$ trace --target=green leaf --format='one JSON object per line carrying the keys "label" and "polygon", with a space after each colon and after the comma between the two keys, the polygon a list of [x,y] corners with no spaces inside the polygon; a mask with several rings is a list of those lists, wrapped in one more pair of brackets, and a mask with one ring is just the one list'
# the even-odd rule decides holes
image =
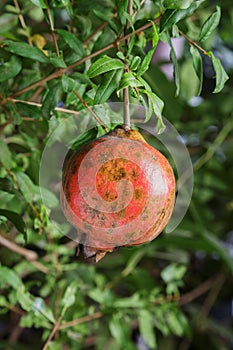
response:
{"label": "green leaf", "polygon": [[104,56],[100,58],[92,64],[87,73],[90,78],[92,78],[99,75],[112,70],[120,69],[124,68],[124,63],[118,59],[116,58],[112,58],[106,55],[104,55]]}
{"label": "green leaf", "polygon": [[73,281],[67,288],[63,297],[61,303],[65,310],[71,306],[75,303],[77,292],[77,282],[75,281]]}
{"label": "green leaf", "polygon": [[137,76],[140,76],[144,74],[148,69],[152,58],[155,50],[158,43],[159,38],[156,26],[153,21],[151,21],[152,23],[154,32],[152,40],[152,47],[148,52],[145,57],[144,57],[140,67],[137,73]]}
{"label": "green leaf", "polygon": [[180,265],[173,263],[172,263],[162,270],[161,275],[161,276],[165,283],[168,283],[177,280],[181,280],[184,276],[186,272],[187,268],[185,265]]}
{"label": "green leaf", "polygon": [[17,16],[14,14],[8,13],[6,13],[0,16],[0,34],[3,34],[11,31],[17,24],[18,20],[17,21]]}
{"label": "green leaf", "polygon": [[[162,117],[162,112],[164,107],[164,103],[154,92],[146,90],[142,90],[142,92],[148,96],[150,106],[158,118],[158,132],[160,133],[164,130],[165,126]],[[144,121],[147,122],[147,121],[148,120]]]}
{"label": "green leaf", "polygon": [[123,73],[123,69],[118,69],[106,73],[104,76],[103,80],[99,86],[96,92],[96,94],[94,100],[94,104],[98,104],[106,102],[111,95],[118,87]]}
{"label": "green leaf", "polygon": [[173,64],[174,69],[173,73],[176,87],[176,95],[177,97],[180,91],[180,83],[179,68],[178,61],[176,56],[176,52],[175,51],[170,37],[168,33],[167,34],[167,38],[170,48],[170,58]]}
{"label": "green leaf", "polygon": [[0,150],[1,148],[0,155],[0,161],[6,169],[11,169],[12,165],[12,158],[10,150],[7,144],[0,138]]}
{"label": "green leaf", "polygon": [[50,88],[46,93],[45,97],[43,101],[42,112],[45,117],[48,117],[57,105],[59,101],[61,92],[61,86],[60,81],[59,81]]}
{"label": "green leaf", "polygon": [[[40,190],[40,192],[45,202],[47,207],[51,208],[55,208],[58,207],[59,202],[57,198],[51,191],[46,188],[41,187]],[[39,187],[38,189],[38,196],[39,194]]]}
{"label": "green leaf", "polygon": [[18,74],[21,70],[22,66],[21,61],[15,56],[11,56],[11,57],[9,62],[5,62],[4,64],[0,65],[0,82],[3,82],[8,80],[18,75]]}
{"label": "green leaf", "polygon": [[152,47],[155,49],[157,46],[159,40],[159,36],[156,25],[155,25],[154,21],[149,21],[152,23],[153,31],[152,43]]}
{"label": "green leaf", "polygon": [[223,88],[226,82],[229,78],[229,77],[223,67],[221,62],[219,58],[215,57],[213,53],[211,52],[209,52],[212,62],[214,70],[216,74],[216,84],[213,93],[219,93]]}
{"label": "green leaf", "polygon": [[23,283],[22,282],[16,273],[11,269],[5,266],[2,266],[0,263],[0,285],[3,286],[4,284],[8,284],[15,289],[18,288],[19,285]]}
{"label": "green leaf", "polygon": [[125,25],[126,21],[125,13],[127,13],[128,1],[129,0],[119,0],[117,1],[116,2],[117,10],[119,18],[122,24]]}
{"label": "green leaf", "polygon": [[129,65],[130,70],[136,70],[141,62],[141,57],[139,56],[134,56],[132,59],[131,63],[130,61],[130,67]]}
{"label": "green leaf", "polygon": [[52,323],[56,323],[52,310],[47,306],[42,298],[36,297],[33,302],[31,306],[31,311],[32,309],[35,313],[35,315],[41,314],[44,318]]}
{"label": "green leaf", "polygon": [[33,4],[41,8],[45,8],[43,9],[47,8],[47,6],[44,0],[30,0]]}
{"label": "green leaf", "polygon": [[164,0],[164,2],[163,4],[165,8],[172,9],[187,9],[193,2],[194,4],[194,0]]}
{"label": "green leaf", "polygon": [[7,210],[3,209],[0,209],[0,216],[3,216],[7,218],[15,227],[19,232],[24,233],[25,233],[25,224],[21,216],[18,214],[12,211]]}
{"label": "green leaf", "polygon": [[21,191],[27,203],[30,203],[38,198],[38,188],[37,186],[33,184],[32,180],[30,179],[28,175],[22,172],[16,172],[16,178]]}
{"label": "green leaf", "polygon": [[0,203],[4,203],[4,205],[11,201],[15,196],[14,194],[10,193],[9,193],[5,191],[0,190]]}
{"label": "green leaf", "polygon": [[141,81],[138,80],[132,72],[127,72],[123,74],[121,81],[120,86],[118,90],[119,91],[129,86],[132,87],[138,87],[143,85]]}
{"label": "green leaf", "polygon": [[166,320],[169,327],[173,334],[174,334],[179,337],[181,337],[184,333],[185,330],[183,326],[179,320],[179,319],[176,314],[176,310],[169,310],[171,311],[166,314]]}
{"label": "green leaf", "polygon": [[36,47],[33,47],[26,43],[22,42],[18,42],[9,40],[5,40],[4,43],[4,47],[6,50],[23,57],[29,58],[35,61],[37,61],[43,63],[49,63],[49,59],[43,52],[43,51]]}
{"label": "green leaf", "polygon": [[139,311],[138,322],[139,320],[139,327],[140,333],[144,340],[147,346],[151,349],[156,349],[157,347],[155,330],[154,329],[153,322],[153,318],[151,314],[148,310],[144,309],[143,309]]}
{"label": "green leaf", "polygon": [[20,284],[17,289],[17,300],[21,307],[25,310],[29,312],[31,309],[33,303],[33,299],[31,294],[27,291],[25,290],[25,286],[22,284]]}
{"label": "green leaf", "polygon": [[59,68],[66,68],[66,64],[63,59],[62,57],[58,57],[56,53],[52,53],[49,59],[50,59],[50,62],[54,67]]}
{"label": "green leaf", "polygon": [[193,13],[205,0],[200,0],[192,3],[192,5],[186,9],[173,9],[175,10],[170,9],[166,10],[160,22],[160,33],[169,29],[175,24],[184,18],[191,16]]}
{"label": "green leaf", "polygon": [[202,42],[208,39],[209,37],[219,24],[221,17],[221,8],[218,6],[216,6],[216,11],[207,18],[207,19],[202,26],[200,32],[199,37],[199,41]]}
{"label": "green leaf", "polygon": [[82,42],[72,33],[62,29],[56,29],[56,31],[64,40],[70,48],[80,56],[80,58],[84,56],[85,54],[85,53]]}
{"label": "green leaf", "polygon": [[155,48],[151,48],[143,59],[142,63],[137,73],[137,76],[140,76],[144,74],[148,69],[152,58],[155,50]]}
{"label": "green leaf", "polygon": [[191,45],[190,48],[190,52],[192,56],[193,62],[193,66],[197,76],[199,79],[200,83],[199,90],[197,94],[200,95],[202,89],[203,79],[203,63],[201,55],[199,51],[195,46]]}

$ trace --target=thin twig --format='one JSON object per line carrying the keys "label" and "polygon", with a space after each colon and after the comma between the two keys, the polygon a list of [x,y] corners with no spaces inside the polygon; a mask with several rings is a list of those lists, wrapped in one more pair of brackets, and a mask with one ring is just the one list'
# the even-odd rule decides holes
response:
{"label": "thin twig", "polygon": [[185,38],[185,39],[189,44],[194,46],[205,55],[209,57],[210,57],[210,54],[200,46],[196,43],[198,42],[196,42],[191,39],[185,34],[180,30],[179,29],[179,34]]}
{"label": "thin twig", "polygon": [[189,303],[196,299],[205,293],[218,283],[219,279],[222,275],[222,273],[220,273],[210,278],[191,291],[181,296],[180,300],[179,301],[179,305],[181,306]]}
{"label": "thin twig", "polygon": [[57,322],[55,324],[53,328],[51,333],[50,333],[49,337],[46,342],[42,350],[46,350],[48,347],[54,336],[58,330],[63,317],[63,313],[62,313],[59,318]]}
{"label": "thin twig", "polygon": [[14,252],[19,254],[20,255],[25,257],[30,263],[32,265],[42,272],[46,274],[50,273],[49,272],[49,269],[45,266],[36,260],[39,258],[37,253],[33,251],[22,247],[11,241],[0,235],[0,244],[5,247]]}
{"label": "thin twig", "polygon": [[104,123],[103,122],[95,112],[90,108],[85,100],[79,95],[77,91],[73,90],[73,92],[80,101],[82,104],[90,113],[101,127],[102,127],[105,132],[109,131],[108,130]]}
{"label": "thin twig", "polygon": [[[103,53],[108,50],[119,46],[119,43],[125,40],[130,38],[131,36],[139,33],[151,27],[153,22],[152,23],[151,21],[137,29],[133,32],[132,32],[96,51],[84,57],[70,65],[65,68],[60,68],[51,74],[31,84],[9,96],[9,98],[14,98],[19,96],[45,83],[53,79],[59,78],[63,73],[67,73],[68,72],[74,68],[95,57]],[[154,23],[159,23],[161,16],[154,20]],[[2,104],[6,103],[8,99],[2,101]]]}
{"label": "thin twig", "polygon": [[29,261],[35,260],[38,258],[38,254],[35,252],[31,250],[26,249],[9,240],[4,237],[0,235],[0,244],[4,246],[12,251],[13,251],[23,256]]}
{"label": "thin twig", "polygon": [[[42,104],[40,103],[30,101],[20,100],[12,98],[8,98],[8,101],[15,103],[21,103],[38,107],[38,108],[42,108]],[[57,107],[56,106],[55,111],[63,113],[66,113],[74,115],[79,115],[80,113],[79,111],[71,110],[65,108]],[[36,120],[33,118],[28,118],[24,117],[24,120],[30,120],[28,121]]]}
{"label": "thin twig", "polygon": [[[123,126],[126,131],[130,130],[131,126],[130,115],[130,110],[129,91],[129,87],[127,86],[123,91],[124,110],[123,119],[124,117],[124,124]],[[133,0],[129,0],[128,7],[128,9],[127,10],[129,15],[132,16],[133,2]],[[128,20],[126,22],[125,30],[127,30],[130,26],[130,24]],[[129,43],[129,39],[127,38],[125,41],[126,47],[127,47]],[[128,70],[127,62],[126,62],[125,63],[125,71],[129,71]],[[126,60],[126,57],[127,53],[125,52],[125,62]]]}
{"label": "thin twig", "polygon": [[80,324],[92,321],[93,320],[98,319],[102,317],[103,317],[103,313],[99,312],[96,312],[96,313],[82,317],[78,319],[67,322],[64,323],[60,325],[59,329],[63,329],[75,326],[79,324]]}
{"label": "thin twig", "polygon": [[[18,0],[13,0],[16,10],[17,8],[18,13],[18,17],[20,22],[23,29],[27,32],[28,30],[26,23],[24,19],[24,17],[21,12],[21,9],[19,5]],[[30,37],[30,35],[28,36],[27,37],[29,45],[33,46],[32,41]]]}
{"label": "thin twig", "polygon": [[46,0],[46,8],[48,16],[50,27],[52,35],[55,48],[57,56],[60,57],[59,49],[57,41],[57,39],[54,26],[53,21],[51,14],[51,11],[49,5],[48,0]]}

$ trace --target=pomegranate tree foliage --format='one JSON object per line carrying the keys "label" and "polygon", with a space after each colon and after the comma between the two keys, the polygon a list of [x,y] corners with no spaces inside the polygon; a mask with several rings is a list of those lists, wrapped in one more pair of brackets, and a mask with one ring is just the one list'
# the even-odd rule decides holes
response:
{"label": "pomegranate tree foliage", "polygon": [[[1,0],[0,19],[0,164],[0,252],[1,256],[0,275],[1,305],[0,328],[0,349],[149,349],[202,349],[207,346],[211,349],[230,349],[233,345],[231,311],[233,229],[232,225],[233,195],[232,184],[233,172],[232,159],[233,149],[232,82],[227,80],[232,74],[233,53],[232,24],[233,15],[231,1],[214,1],[170,0],[132,1],[131,15],[127,0],[77,0]],[[170,234],[163,234],[151,243],[138,247],[116,251],[96,265],[90,265],[76,257],[76,249],[72,243],[61,235],[51,223],[40,197],[39,168],[42,151],[48,136],[62,120],[70,116],[69,110],[79,111],[85,107],[106,102],[122,100],[122,90],[128,87],[132,101],[138,100],[148,107],[148,119],[152,108],[159,118],[159,128],[163,125],[162,114],[178,129],[189,150],[194,166],[194,192],[189,210],[181,224]],[[50,208],[56,207],[59,203],[53,193],[45,189]],[[173,78],[168,79],[163,71],[173,63]],[[97,135],[94,131],[75,142],[79,144]],[[169,48],[168,57],[159,59],[164,47]],[[182,43],[182,49],[177,53],[177,42]]]}

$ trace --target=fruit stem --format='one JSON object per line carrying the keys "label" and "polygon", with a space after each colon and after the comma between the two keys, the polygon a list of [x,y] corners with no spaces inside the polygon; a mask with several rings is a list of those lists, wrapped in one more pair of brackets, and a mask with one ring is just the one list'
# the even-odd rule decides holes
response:
{"label": "fruit stem", "polygon": [[[131,128],[130,113],[129,94],[129,87],[125,87],[127,88],[123,89],[123,96],[124,110],[124,114],[123,116],[124,120],[124,124],[123,126],[126,131],[130,130]],[[129,0],[128,4],[128,8],[127,10],[128,14],[132,17],[133,4],[133,0]],[[125,69],[126,73],[128,71],[128,67],[126,59],[127,53],[125,53]],[[130,24],[128,20],[126,21],[125,30],[127,30],[130,26]],[[127,47],[129,43],[129,39],[126,39],[125,41],[126,47]]]}
{"label": "fruit stem", "polygon": [[124,120],[124,124],[123,126],[126,131],[130,130],[131,129],[130,114],[129,97],[129,90],[127,86],[123,91],[124,107],[124,116],[123,114]]}

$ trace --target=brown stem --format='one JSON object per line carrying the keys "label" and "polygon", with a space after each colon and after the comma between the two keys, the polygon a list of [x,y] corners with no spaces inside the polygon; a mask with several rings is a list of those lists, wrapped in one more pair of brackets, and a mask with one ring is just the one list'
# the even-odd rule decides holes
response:
{"label": "brown stem", "polygon": [[90,108],[85,100],[79,95],[77,91],[73,90],[73,92],[77,97],[85,108],[87,109],[97,122],[103,129],[106,133],[108,131],[107,128],[103,122],[95,112]]}
{"label": "brown stem", "polygon": [[54,336],[58,330],[63,317],[63,313],[62,313],[59,318],[55,325],[54,326],[51,333],[50,333],[49,337],[46,342],[42,350],[46,350],[48,347]]}
{"label": "brown stem", "polygon": [[[58,78],[64,73],[68,72],[74,68],[91,59],[103,53],[108,50],[118,46],[120,42],[130,38],[132,35],[137,34],[151,27],[152,26],[152,22],[148,22],[148,23],[135,30],[135,31],[126,35],[98,50],[84,57],[70,65],[65,68],[60,68],[48,76],[41,79],[24,88],[23,89],[16,92],[11,96],[9,97],[17,97],[24,93],[25,93],[53,79]],[[161,16],[154,20],[154,23],[159,23]],[[3,99],[2,103],[4,104],[5,102]]]}
{"label": "brown stem", "polygon": [[25,257],[30,263],[32,265],[42,272],[46,274],[50,273],[49,272],[49,269],[45,266],[36,260],[39,258],[37,253],[33,251],[22,247],[11,241],[0,235],[0,244],[5,247],[14,252],[20,254],[20,255]]}
{"label": "brown stem", "polygon": [[93,320],[96,319],[103,317],[103,314],[100,312],[96,312],[96,313],[82,317],[78,319],[67,322],[60,325],[59,329],[63,329],[75,326],[79,324],[88,322]]}
{"label": "brown stem", "polygon": [[[123,126],[126,131],[130,130],[131,129],[130,112],[129,90],[129,89],[128,85],[123,91],[124,110],[123,119],[124,117],[124,124]],[[128,7],[127,11],[130,16],[132,16],[133,2],[133,0],[129,0]],[[129,28],[130,24],[128,20],[127,19],[125,28],[126,30]],[[126,47],[127,47],[129,43],[129,39],[127,38],[125,41]],[[128,71],[127,61],[126,63],[125,61],[125,71]],[[125,57],[127,54],[128,53],[125,53]],[[126,62],[126,59],[125,60]]]}
{"label": "brown stem", "polygon": [[205,55],[209,57],[210,57],[210,54],[205,50],[196,43],[198,42],[196,42],[191,39],[185,34],[180,30],[179,29],[179,34],[185,38],[185,39],[189,44],[194,46]]}
{"label": "brown stem", "polygon": [[[19,5],[18,0],[13,0],[16,10],[17,8],[18,13],[18,17],[20,22],[23,29],[27,31],[27,26],[23,16],[21,12],[21,9]],[[28,41],[29,45],[33,46],[32,41],[29,35],[28,37]]]}
{"label": "brown stem", "polygon": [[47,8],[46,7],[47,12],[50,25],[50,27],[52,35],[55,48],[57,56],[60,57],[59,49],[57,41],[57,39],[54,26],[53,24],[53,20],[51,15],[51,11],[48,3],[48,0],[46,0],[46,4]]}
{"label": "brown stem", "polygon": [[38,258],[38,254],[35,252],[31,250],[26,249],[9,240],[4,237],[0,235],[0,244],[4,246],[12,251],[13,251],[23,256],[28,260],[30,261],[35,260]]}
{"label": "brown stem", "polygon": [[[8,98],[8,101],[15,103],[21,103],[29,105],[36,106],[39,108],[43,107],[42,106],[42,104],[40,103],[30,101],[20,100],[12,98]],[[57,107],[56,106],[55,111],[63,113],[66,113],[74,115],[79,115],[80,113],[79,111],[71,110],[65,108]],[[30,117],[24,117],[21,119],[25,120],[30,121],[35,121],[35,119]],[[40,119],[39,120],[40,122]]]}

